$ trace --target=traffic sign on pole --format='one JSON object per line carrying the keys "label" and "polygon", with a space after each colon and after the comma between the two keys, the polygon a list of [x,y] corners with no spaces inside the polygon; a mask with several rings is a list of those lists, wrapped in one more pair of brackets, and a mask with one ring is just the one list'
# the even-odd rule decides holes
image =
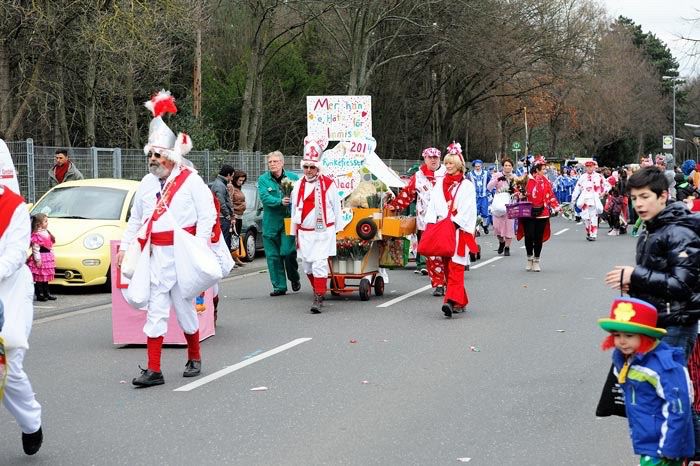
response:
{"label": "traffic sign on pole", "polygon": [[515,140],[512,144],[512,150],[515,151],[520,151],[521,147],[521,146],[520,142],[516,141]]}
{"label": "traffic sign on pole", "polygon": [[664,135],[662,139],[663,147],[663,149],[672,149],[673,147],[673,136],[669,135]]}

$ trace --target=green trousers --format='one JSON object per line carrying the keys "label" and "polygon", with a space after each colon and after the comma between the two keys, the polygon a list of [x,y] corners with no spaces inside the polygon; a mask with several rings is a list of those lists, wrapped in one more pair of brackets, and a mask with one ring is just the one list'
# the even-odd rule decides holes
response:
{"label": "green trousers", "polygon": [[287,279],[293,283],[300,281],[297,259],[296,249],[294,246],[294,237],[284,234],[284,230],[281,230],[279,234],[272,236],[263,235],[263,242],[271,283],[272,281],[273,291],[287,291]]}

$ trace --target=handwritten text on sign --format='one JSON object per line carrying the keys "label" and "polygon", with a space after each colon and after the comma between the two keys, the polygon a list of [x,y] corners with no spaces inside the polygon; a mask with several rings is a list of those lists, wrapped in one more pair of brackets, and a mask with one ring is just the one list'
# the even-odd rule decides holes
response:
{"label": "handwritten text on sign", "polygon": [[372,135],[371,106],[371,96],[307,96],[307,121],[308,135],[314,137],[324,137],[331,141],[343,141]]}
{"label": "handwritten text on sign", "polygon": [[343,199],[353,192],[361,180],[361,176],[360,171],[364,164],[366,154],[374,149],[375,141],[371,138],[362,138],[338,143],[333,149],[325,151],[321,160],[321,172],[326,175],[334,179],[340,198]]}

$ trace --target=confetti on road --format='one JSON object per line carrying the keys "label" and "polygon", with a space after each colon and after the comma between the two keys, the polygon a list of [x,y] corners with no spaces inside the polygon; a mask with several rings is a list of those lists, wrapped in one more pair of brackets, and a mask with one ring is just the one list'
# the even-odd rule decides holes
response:
{"label": "confetti on road", "polygon": [[357,341],[356,339],[352,339],[351,338],[350,343],[354,344],[358,342]]}
{"label": "confetti on road", "polygon": [[473,352],[480,352],[480,348],[476,346],[470,346],[470,350]]}
{"label": "confetti on road", "polygon": [[528,288],[528,285],[526,284],[521,285],[524,287],[522,288]]}
{"label": "confetti on road", "polygon": [[368,380],[364,380],[360,383],[365,384],[369,384],[369,381]]}
{"label": "confetti on road", "polygon": [[268,389],[268,387],[262,386],[258,387],[255,387],[250,389],[250,391],[267,391]]}
{"label": "confetti on road", "polygon": [[471,458],[467,457],[463,457],[461,458],[457,458],[457,461],[460,462],[465,463],[470,462]]}
{"label": "confetti on road", "polygon": [[563,329],[557,329],[556,332],[563,333],[566,331]]}
{"label": "confetti on road", "polygon": [[122,384],[126,384],[127,383],[126,380],[122,380],[118,383]]}

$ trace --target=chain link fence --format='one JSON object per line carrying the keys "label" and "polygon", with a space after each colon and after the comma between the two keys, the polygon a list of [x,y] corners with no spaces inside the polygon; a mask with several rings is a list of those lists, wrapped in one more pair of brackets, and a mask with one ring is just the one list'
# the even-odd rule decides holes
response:
{"label": "chain link fence", "polygon": [[[141,149],[103,148],[92,147],[88,148],[73,147],[68,149],[70,159],[86,178],[111,178],[139,180],[148,172],[147,160]],[[6,142],[17,170],[21,194],[31,203],[35,202],[50,188],[48,173],[54,164],[55,151],[60,147],[44,146],[35,146],[32,139]],[[207,183],[211,182],[216,176],[222,164],[227,163],[235,168],[246,172],[250,181],[256,180],[266,169],[265,154],[258,152],[232,152],[203,150],[205,151],[191,151],[187,156]],[[420,160],[389,159],[384,161],[399,174],[403,174]],[[285,155],[285,168],[298,171],[301,159],[300,155]]]}

